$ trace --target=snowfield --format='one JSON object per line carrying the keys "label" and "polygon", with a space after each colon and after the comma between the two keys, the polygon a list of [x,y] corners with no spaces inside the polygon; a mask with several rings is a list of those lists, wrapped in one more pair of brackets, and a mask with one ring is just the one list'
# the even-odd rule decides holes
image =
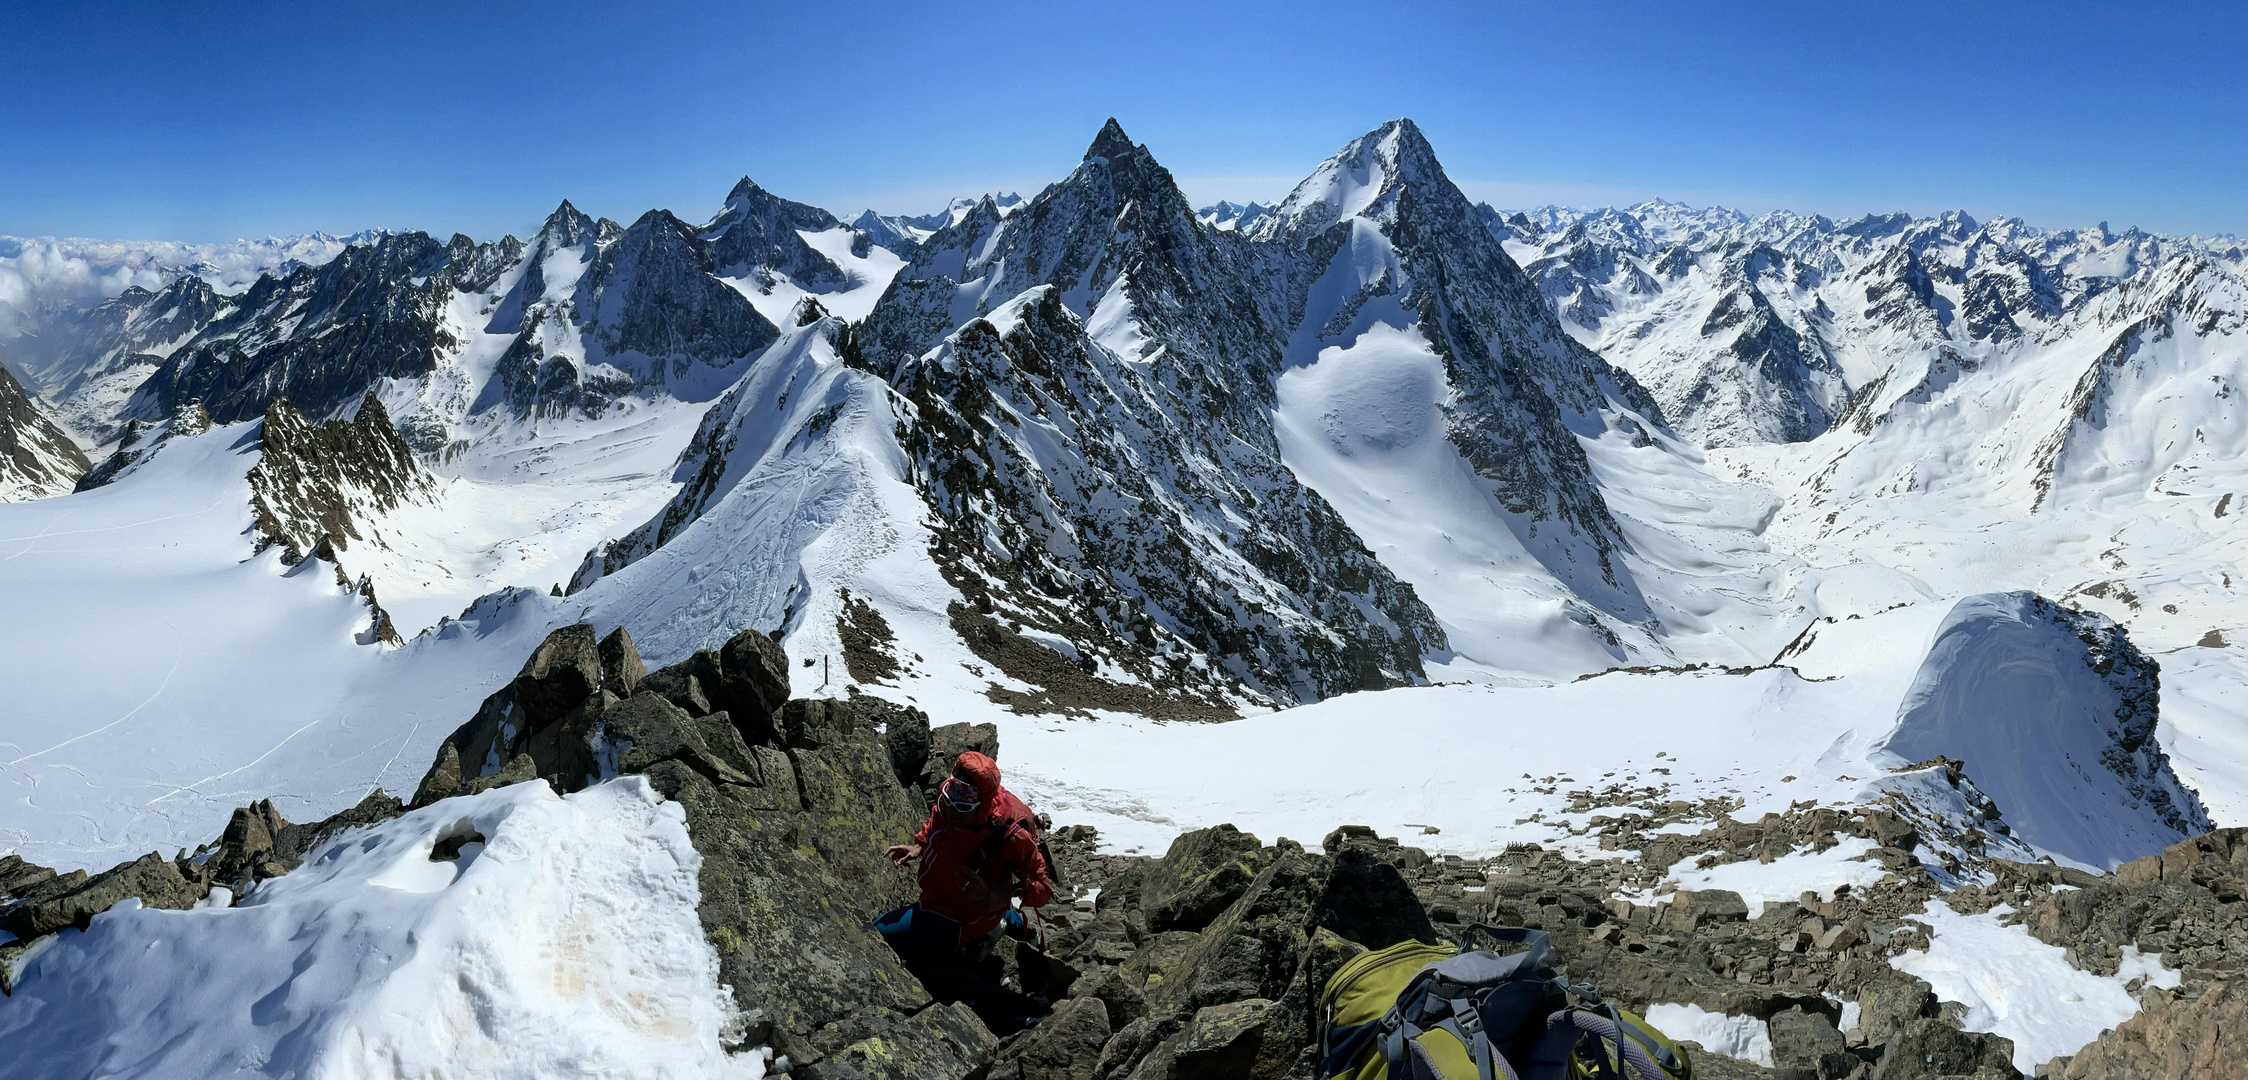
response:
{"label": "snowfield", "polygon": [[[1432,851],[1478,857],[1527,841],[1602,858],[1582,833],[1598,811],[1570,813],[1571,791],[1591,792],[1595,807],[1629,802],[1607,789],[1660,788],[1660,801],[1737,800],[1734,818],[1750,822],[1800,803],[1853,807],[1896,793],[1940,817],[1960,815],[1949,787],[1927,790],[1901,768],[1941,755],[1967,759],[1966,775],[1998,799],[2018,840],[2062,861],[2096,870],[2186,837],[2100,763],[2116,705],[2104,682],[2066,703],[2022,694],[2023,682],[2067,684],[2088,667],[2084,642],[2028,614],[2022,597],[2001,594],[1830,624],[1785,666],[1748,671],[1618,672],[1552,686],[1445,685],[1352,695],[1221,725],[1009,717],[1001,721],[1011,783],[1059,820],[1087,821],[1126,850],[1158,851],[1179,831],[1228,822],[1269,841],[1282,835],[1312,845],[1339,823],[1365,824]],[[1746,898],[1777,900],[1879,875],[1838,848],[1797,863],[1719,868]],[[1979,769],[1993,725],[2034,721],[2037,737],[2013,743],[2003,768]]]}
{"label": "snowfield", "polygon": [[[226,424],[167,439],[107,486],[0,508],[0,851],[67,872],[213,841],[235,807],[268,797],[294,822],[414,788],[438,747],[556,626],[625,627],[652,669],[754,627],[780,640],[798,696],[872,694],[1001,731],[1007,784],[1060,824],[1093,824],[1110,850],[1158,854],[1182,831],[1220,824],[1311,846],[1344,823],[1470,858],[1530,841],[1584,859],[1639,857],[1599,847],[1598,824],[1634,806],[1692,804],[1678,831],[1799,808],[1884,806],[1926,826],[1916,857],[1948,886],[1969,834],[1996,856],[2103,871],[2219,824],[2248,825],[2248,293],[2236,244],[1944,219],[1757,217],[1667,205],[1506,215],[1459,198],[1410,122],[1389,123],[1323,164],[1279,207],[1223,207],[1200,227],[1162,169],[1112,121],[1078,169],[1033,199],[965,200],[930,218],[839,220],[743,183],[700,230],[657,210],[626,227],[560,206],[530,242],[313,237],[196,249],[0,239],[0,334],[28,328],[35,303],[186,282],[177,260],[200,257],[225,301],[174,337],[153,295],[100,355],[45,352],[33,386],[81,436],[209,400]],[[628,777],[562,799],[535,783],[450,800],[344,836],[233,904],[179,912],[120,907],[34,946],[0,1009],[0,1075],[760,1075],[761,1056],[725,1054],[732,1009],[696,920],[698,859],[679,810]],[[264,372],[347,416],[371,390],[430,477],[329,561],[258,553],[250,484],[264,399],[198,379],[260,348]],[[2114,979],[2085,974],[2017,928],[1934,904],[1931,948],[1897,961],[2015,1045],[2025,1071],[2135,1013],[2131,978],[2177,979],[2135,955]],[[1870,840],[1750,862],[1667,866],[1662,886],[1737,891],[1752,907],[1882,880]],[[425,349],[348,393],[305,375],[348,328],[380,325],[383,363]],[[1764,1025],[1663,1003],[1649,1019],[1712,1048],[1769,1063]],[[1112,710],[1189,698],[1249,714],[1227,723],[1164,721]],[[994,640],[1083,674],[1106,696],[1067,697]],[[405,640],[381,643],[361,576]],[[357,266],[348,290],[307,268]]]}
{"label": "snowfield", "polygon": [[[46,939],[18,961],[16,993],[0,1001],[0,1073],[13,1076],[141,1075],[231,1077],[356,1076],[760,1077],[763,1055],[721,1050],[734,1006],[716,982],[717,960],[696,916],[698,856],[679,810],[633,775],[560,798],[539,782],[444,800],[380,825],[345,831],[287,875],[265,880],[237,903],[180,911],[142,909],[133,901]],[[435,848],[449,839],[458,854],[447,860]]]}

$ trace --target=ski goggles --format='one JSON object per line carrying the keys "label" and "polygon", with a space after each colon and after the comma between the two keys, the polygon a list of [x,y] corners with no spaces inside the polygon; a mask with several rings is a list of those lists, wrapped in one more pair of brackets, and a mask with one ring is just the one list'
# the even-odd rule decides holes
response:
{"label": "ski goggles", "polygon": [[948,777],[939,785],[938,796],[940,805],[948,811],[957,814],[972,813],[982,802],[982,796],[973,784],[958,777]]}

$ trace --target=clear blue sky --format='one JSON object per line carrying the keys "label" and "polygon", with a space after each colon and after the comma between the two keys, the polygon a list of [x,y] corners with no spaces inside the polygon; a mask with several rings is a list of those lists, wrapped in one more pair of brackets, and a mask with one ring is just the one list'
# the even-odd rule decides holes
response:
{"label": "clear blue sky", "polygon": [[194,240],[387,226],[493,237],[532,226],[561,198],[622,221],[658,205],[700,221],[739,175],[842,214],[933,210],[954,194],[1037,187],[1067,172],[1109,114],[1168,165],[1195,200],[1274,198],[1338,146],[1394,115],[1416,118],[1467,193],[1503,206],[1620,203],[1650,197],[1843,214],[1896,209],[2021,215],[2036,224],[2248,234],[2248,4],[2222,3],[1659,3],[1243,5],[1191,2],[952,5],[840,3],[374,4],[19,3],[0,9],[0,233]]}

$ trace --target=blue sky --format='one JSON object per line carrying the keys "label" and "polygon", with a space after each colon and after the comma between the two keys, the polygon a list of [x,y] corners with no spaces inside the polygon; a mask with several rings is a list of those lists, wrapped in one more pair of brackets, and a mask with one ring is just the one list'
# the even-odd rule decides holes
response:
{"label": "blue sky", "polygon": [[1202,201],[1275,198],[1338,146],[1392,116],[1413,116],[1466,192],[1501,206],[1626,203],[1649,197],[1843,215],[1896,209],[2018,215],[2040,225],[2248,233],[2248,4],[1976,3],[1213,4],[1207,3],[921,5],[657,3],[447,4],[8,4],[0,17],[0,233],[191,240],[387,226],[491,237],[532,227],[561,198],[624,222],[657,205],[700,221],[739,175],[840,213],[928,211],[955,194],[1036,188],[1066,172],[1111,113]]}

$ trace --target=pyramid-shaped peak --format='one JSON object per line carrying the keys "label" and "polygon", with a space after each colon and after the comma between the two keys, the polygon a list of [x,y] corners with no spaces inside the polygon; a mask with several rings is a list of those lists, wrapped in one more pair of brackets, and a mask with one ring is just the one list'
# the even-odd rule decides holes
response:
{"label": "pyramid-shaped peak", "polygon": [[562,247],[572,246],[595,234],[597,230],[597,223],[565,198],[546,219],[539,233],[540,239],[551,246]]}
{"label": "pyramid-shaped peak", "polygon": [[1429,147],[1428,141],[1415,122],[1406,117],[1400,117],[1384,123],[1375,134],[1386,135],[1394,134],[1403,142],[1408,142],[1422,148]]}
{"label": "pyramid-shaped peak", "polygon": [[1119,157],[1130,153],[1136,148],[1115,117],[1109,117],[1085,153],[1085,159]]}
{"label": "pyramid-shaped peak", "polygon": [[765,190],[751,179],[745,175],[738,180],[729,193],[728,200],[731,201],[766,194]]}
{"label": "pyramid-shaped peak", "polygon": [[1400,118],[1388,121],[1353,141],[1322,163],[1292,191],[1258,229],[1264,235],[1301,227],[1321,228],[1388,204],[1402,188],[1447,191],[1452,190],[1427,140],[1410,119]]}

